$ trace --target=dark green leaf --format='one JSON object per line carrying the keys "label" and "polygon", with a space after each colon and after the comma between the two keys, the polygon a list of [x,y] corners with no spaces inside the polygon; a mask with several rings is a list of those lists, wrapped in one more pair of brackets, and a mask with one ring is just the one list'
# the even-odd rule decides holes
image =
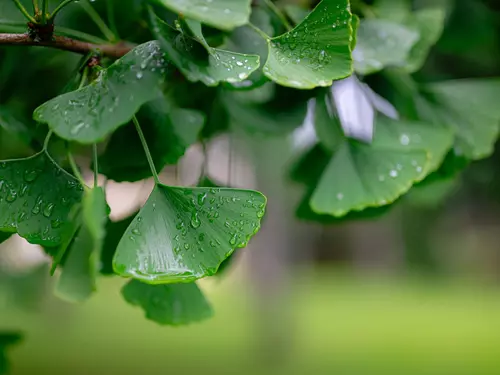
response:
{"label": "dark green leaf", "polygon": [[101,266],[100,273],[104,275],[113,275],[114,273],[112,265],[112,261],[120,240],[124,236],[125,232],[132,222],[136,214],[135,214],[117,222],[108,221],[106,228],[106,235],[104,239],[101,255]]}
{"label": "dark green leaf", "polygon": [[169,58],[178,69],[186,76],[188,80],[195,82],[200,81],[209,86],[213,86],[217,85],[221,82],[240,82],[244,80],[260,66],[260,59],[258,55],[252,55],[244,54],[213,48],[208,46],[204,39],[196,40],[186,34],[175,29],[170,26],[157,17],[154,13],[150,12],[150,17],[155,35],[158,39]]}
{"label": "dark green leaf", "polygon": [[81,219],[82,223],[81,227],[70,247],[68,256],[64,263],[63,269],[56,288],[56,293],[63,299],[75,302],[81,302],[89,298],[96,288],[96,279],[99,269],[102,245],[105,236],[106,210],[106,201],[104,192],[101,188],[97,187],[86,192],[83,199]]}
{"label": "dark green leaf", "polygon": [[191,18],[211,26],[221,29],[230,30],[247,23],[249,19],[251,11],[251,0],[215,0],[211,1],[187,0],[155,0],[157,3],[162,4],[169,9],[186,17]]}
{"label": "dark green leaf", "polygon": [[[184,154],[187,148],[197,141],[205,120],[203,113],[194,110],[169,107],[165,97],[154,102],[149,103],[142,107],[137,116],[151,153],[157,170],[161,170],[168,164],[176,164]],[[100,156],[99,171],[111,179],[119,182],[124,181],[136,181],[151,177],[151,171],[143,148],[134,126],[131,124],[116,131],[111,138],[104,153]]]}
{"label": "dark green leaf", "polygon": [[116,129],[129,122],[143,104],[159,97],[162,83],[165,77],[168,65],[157,41],[151,41],[137,47],[108,68],[101,71],[97,79],[81,89],[61,95],[43,104],[34,111],[34,119],[39,122],[47,123],[54,132],[62,138],[83,143],[93,143],[102,140]]}
{"label": "dark green leaf", "polygon": [[12,236],[12,233],[0,232],[0,244],[1,244],[7,240]]}
{"label": "dark green leaf", "polygon": [[6,355],[6,351],[12,346],[17,344],[21,341],[22,337],[19,333],[0,332],[0,375],[4,375],[8,374],[10,366]]}
{"label": "dark green leaf", "polygon": [[320,86],[330,86],[333,80],[337,80],[349,76],[352,72],[351,43],[353,38],[352,17],[347,0],[323,0],[303,21],[291,31],[277,37],[268,39],[269,49],[269,56],[263,70],[266,76],[282,85],[302,89],[308,89]]}
{"label": "dark green leaf", "polygon": [[215,274],[221,263],[237,248],[245,247],[250,239],[260,229],[260,222],[265,210],[266,199],[261,193],[245,190],[209,188],[182,188],[157,185],[146,203],[128,229],[118,246],[113,263],[114,271],[122,276],[135,278],[153,284],[183,282],[187,282]]}
{"label": "dark green leaf", "polygon": [[0,230],[10,232],[16,232],[31,243],[47,246],[58,246],[65,238],[65,233],[72,224],[68,222],[68,217],[74,205],[80,202],[83,188],[77,180],[58,166],[45,151],[28,158],[0,162]]}
{"label": "dark green leaf", "polygon": [[166,285],[149,285],[136,280],[131,280],[122,288],[122,295],[127,302],[133,305],[139,306],[144,310],[146,318],[162,325],[184,325],[206,319],[213,315],[213,310],[196,284],[197,283],[186,283]]}

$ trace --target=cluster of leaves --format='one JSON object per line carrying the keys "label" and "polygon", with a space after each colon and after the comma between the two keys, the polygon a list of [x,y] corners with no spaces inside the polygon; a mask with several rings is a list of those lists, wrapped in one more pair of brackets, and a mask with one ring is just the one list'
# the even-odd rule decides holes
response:
{"label": "cluster of leaves", "polygon": [[[113,43],[122,39],[135,44],[127,54],[115,60],[92,51],[80,61],[65,52],[0,49],[0,129],[0,215],[0,243],[14,233],[41,247],[54,258],[52,270],[62,269],[55,292],[64,299],[81,302],[93,294],[98,274],[116,274],[131,279],[123,290],[124,299],[143,308],[148,318],[162,324],[184,324],[211,316],[211,309],[195,282],[204,277],[215,275],[237,248],[244,247],[260,227],[267,199],[258,192],[216,186],[204,172],[197,186],[180,187],[161,184],[157,171],[178,161],[190,145],[233,130],[277,136],[298,132],[302,127],[313,126],[307,149],[292,168],[291,178],[304,185],[305,196],[296,213],[301,219],[329,222],[384,214],[399,198],[411,199],[410,191],[423,191],[450,177],[470,161],[489,156],[497,137],[500,112],[492,102],[500,91],[500,81],[475,79],[422,84],[413,79],[443,31],[446,10],[438,7],[412,9],[410,0],[378,0],[371,7],[359,1],[349,5],[349,0],[324,0],[305,8],[289,5],[279,9],[269,0],[130,0],[88,3],[61,1],[54,31],[93,43]],[[138,213],[120,222],[110,222],[105,190],[96,184],[98,173],[113,181],[138,181],[152,176],[156,184],[148,200]],[[93,187],[86,186],[72,156],[77,153],[91,154],[95,179]],[[93,18],[106,40],[93,36],[97,32],[87,23],[77,32],[63,26],[74,26],[84,13]],[[394,96],[384,99],[366,83],[376,73]],[[36,58],[36,63],[17,75],[18,61]],[[0,22],[1,31],[19,32],[18,22]],[[42,12],[41,23],[55,18]],[[107,14],[109,28],[99,14]],[[0,14],[12,14],[13,8],[5,9]]]}

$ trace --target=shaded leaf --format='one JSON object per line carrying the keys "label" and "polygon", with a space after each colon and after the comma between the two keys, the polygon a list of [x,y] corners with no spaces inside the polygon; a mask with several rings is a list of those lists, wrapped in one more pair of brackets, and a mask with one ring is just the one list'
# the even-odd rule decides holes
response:
{"label": "shaded leaf", "polygon": [[102,244],[105,236],[106,210],[106,201],[104,192],[101,188],[97,187],[86,192],[83,199],[81,218],[82,224],[80,229],[70,247],[67,258],[64,263],[63,269],[56,288],[57,295],[66,300],[77,302],[81,302],[87,299],[96,289],[96,279],[100,263]]}
{"label": "shaded leaf", "polygon": [[189,0],[154,0],[158,3],[163,5],[174,12],[181,14],[185,17],[193,19],[219,29],[230,30],[247,23],[249,19],[251,11],[251,0],[215,0],[211,1]]}
{"label": "shaded leaf", "polygon": [[0,244],[1,244],[7,240],[12,236],[12,233],[0,232]]}
{"label": "shaded leaf", "polygon": [[144,310],[146,318],[162,325],[184,325],[206,319],[213,315],[213,310],[201,291],[195,283],[187,283],[164,285],[154,285],[146,284],[136,280],[131,280],[122,288],[122,294],[125,300],[129,303],[140,307]]}
{"label": "shaded leaf", "polygon": [[260,66],[260,59],[258,55],[243,54],[210,47],[207,45],[204,39],[196,40],[184,33],[173,28],[161,20],[151,10],[150,18],[156,38],[160,41],[162,47],[166,52],[173,64],[186,76],[188,80],[195,82],[200,81],[209,86],[214,86],[222,82],[240,82],[244,80],[254,71]]}
{"label": "shaded leaf", "polygon": [[7,357],[6,352],[10,347],[19,343],[22,339],[22,335],[18,333],[11,332],[0,332],[0,375],[8,374],[10,367]]}
{"label": "shaded leaf", "polygon": [[[149,103],[142,107],[137,116],[153,159],[156,168],[159,172],[168,164],[175,164],[184,154],[187,148],[197,141],[205,120],[203,113],[194,110],[169,107],[165,97],[156,101]],[[125,181],[136,181],[151,177],[151,171],[142,145],[134,125],[130,124],[114,132],[107,146],[105,152],[100,156],[99,171],[110,179],[120,182]]]}
{"label": "shaded leaf", "polygon": [[403,25],[391,21],[380,19],[363,19],[360,23],[357,35],[357,43],[352,55],[354,60],[354,65],[356,72],[365,75],[377,72],[388,66],[399,66],[404,65],[407,61],[413,48],[419,39],[419,33]]}
{"label": "shaded leaf", "polygon": [[302,22],[306,17],[309,13],[309,10],[305,8],[298,5],[292,4],[288,4],[284,6],[284,9],[289,18],[296,24],[298,24]]}
{"label": "shaded leaf", "polygon": [[48,246],[58,246],[65,238],[66,231],[73,225],[67,221],[71,210],[81,199],[83,188],[77,180],[58,166],[45,151],[28,158],[5,161],[0,162],[0,230],[8,232],[16,232],[30,243]]}
{"label": "shaded leaf", "polygon": [[157,41],[152,41],[147,43],[140,45],[106,69],[101,71],[97,79],[81,89],[61,95],[45,103],[36,109],[34,113],[34,119],[39,122],[48,124],[51,129],[63,139],[85,143],[94,143],[102,140],[119,127],[129,122],[143,104],[157,98],[161,93],[161,85],[165,77],[168,65]]}
{"label": "shaded leaf", "polygon": [[441,82],[429,85],[425,88],[433,95],[436,102],[435,109],[438,115],[439,120],[454,129],[456,134],[456,142],[455,147],[466,157],[472,159],[480,159],[488,156],[493,152],[493,148],[498,136],[500,121],[500,107],[497,102],[500,95],[500,79],[466,79]]}
{"label": "shaded leaf", "polygon": [[132,222],[136,215],[135,214],[117,222],[108,221],[106,225],[106,235],[104,239],[101,255],[101,266],[100,273],[104,275],[113,275],[114,273],[112,262],[115,253],[119,243],[125,232]]}
{"label": "shaded leaf", "polygon": [[344,78],[352,74],[351,43],[353,38],[352,17],[347,0],[323,0],[302,22],[291,31],[277,37],[268,39],[269,49],[269,56],[264,68],[265,75],[281,85],[302,89],[308,89],[320,86],[330,86],[333,80]]}
{"label": "shaded leaf", "polygon": [[215,274],[221,263],[237,248],[245,247],[250,239],[260,229],[260,221],[264,214],[266,199],[261,193],[245,190],[209,188],[182,188],[157,185],[154,189],[145,205],[134,220],[120,242],[113,261],[113,267],[116,273],[122,276],[131,277],[153,284],[165,283],[188,282]]}

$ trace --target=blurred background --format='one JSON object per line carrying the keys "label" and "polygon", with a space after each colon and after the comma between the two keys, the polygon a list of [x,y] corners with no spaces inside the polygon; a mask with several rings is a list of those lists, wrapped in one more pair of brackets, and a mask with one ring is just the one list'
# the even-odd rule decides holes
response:
{"label": "blurred background", "polygon": [[[11,350],[14,374],[50,373],[55,374],[134,374],[147,372],[189,374],[378,374],[500,375],[500,149],[489,159],[471,164],[465,171],[436,187],[429,199],[406,201],[396,205],[386,214],[376,218],[325,225],[295,219],[295,213],[304,189],[290,181],[286,172],[300,155],[301,132],[285,137],[252,137],[238,133],[216,137],[208,146],[208,171],[215,180],[233,186],[258,189],[267,195],[269,204],[262,230],[246,249],[239,250],[229,271],[222,277],[212,277],[199,283],[214,307],[215,318],[186,327],[162,327],[145,319],[141,310],[126,304],[119,292],[125,280],[103,276],[99,282],[99,292],[84,305],[67,304],[52,295],[52,281],[48,276],[48,260],[39,249],[14,236],[0,246],[0,268],[17,271],[0,282],[0,328],[25,332],[25,341]],[[447,11],[445,32],[416,78],[422,82],[456,78],[500,76],[500,2],[496,0],[427,0],[445,4]],[[125,217],[141,206],[152,188],[150,180],[132,184],[108,183],[108,199],[114,221]],[[188,152],[176,170],[172,166],[161,173],[163,183],[194,184],[204,160],[201,146],[195,145]],[[60,52],[42,51],[46,56],[58,60]],[[0,148],[9,148],[5,138],[0,137]]]}

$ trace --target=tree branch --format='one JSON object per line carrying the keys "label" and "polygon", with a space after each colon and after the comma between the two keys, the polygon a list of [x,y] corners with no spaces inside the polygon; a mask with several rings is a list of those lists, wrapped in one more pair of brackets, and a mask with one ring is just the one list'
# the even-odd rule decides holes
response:
{"label": "tree branch", "polygon": [[120,58],[130,51],[135,46],[131,44],[123,42],[116,44],[95,44],[69,38],[62,36],[54,36],[51,41],[35,41],[27,34],[0,33],[0,46],[5,45],[30,46],[37,46],[53,48],[83,54],[87,54],[93,51],[99,51],[102,55],[115,58]]}

